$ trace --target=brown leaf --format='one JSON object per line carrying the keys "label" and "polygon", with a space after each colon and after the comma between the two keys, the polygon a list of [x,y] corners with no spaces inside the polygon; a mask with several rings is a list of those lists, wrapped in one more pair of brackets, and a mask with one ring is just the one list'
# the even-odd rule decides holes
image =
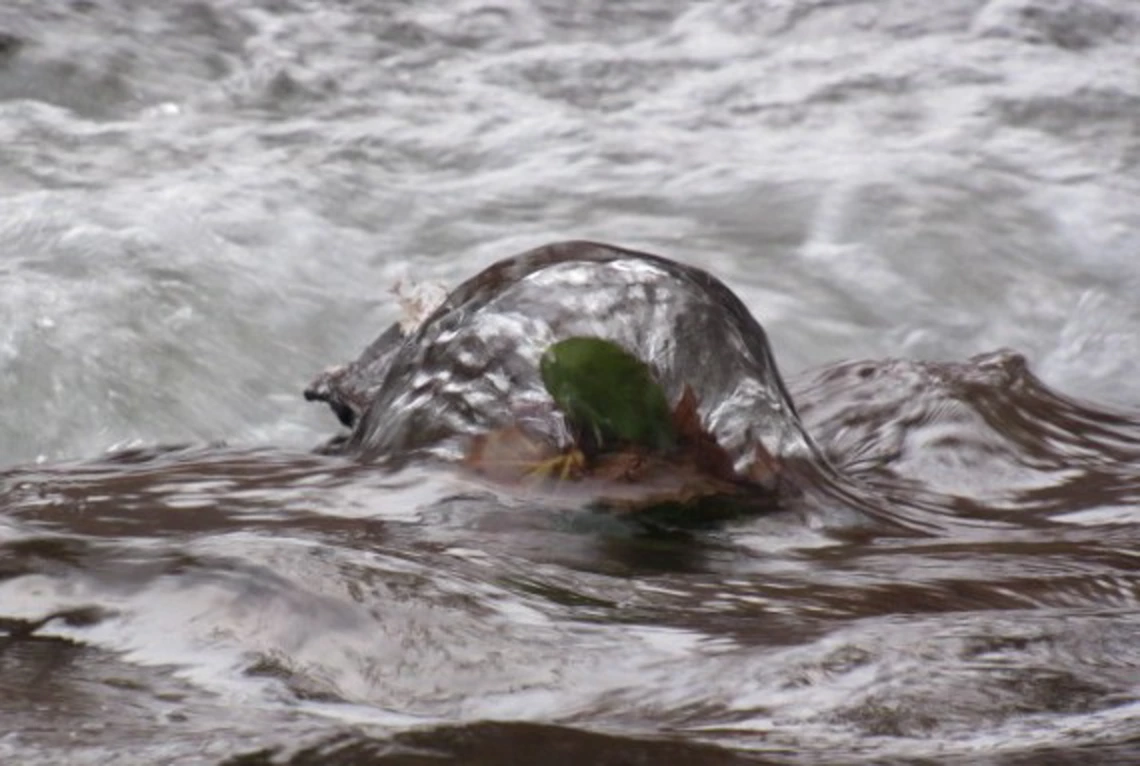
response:
{"label": "brown leaf", "polygon": [[699,402],[691,386],[686,383],[681,397],[674,409],[672,416],[674,426],[679,438],[683,441],[697,440],[705,433],[698,410]]}
{"label": "brown leaf", "polygon": [[771,489],[778,483],[782,470],[781,464],[760,442],[754,449],[753,461],[745,472],[745,478],[752,482]]}
{"label": "brown leaf", "polygon": [[673,412],[673,423],[678,435],[684,458],[691,462],[701,471],[714,478],[731,481],[736,477],[732,459],[717,442],[714,436],[705,429],[699,414],[699,402],[691,386],[686,384],[681,397]]}
{"label": "brown leaf", "polygon": [[647,467],[647,457],[632,449],[619,452],[612,452],[598,456],[592,467],[590,477],[607,481],[636,482],[644,478]]}
{"label": "brown leaf", "polygon": [[558,453],[551,444],[529,435],[516,425],[477,436],[473,439],[463,462],[466,468],[496,481],[519,482],[541,464],[556,457]]}

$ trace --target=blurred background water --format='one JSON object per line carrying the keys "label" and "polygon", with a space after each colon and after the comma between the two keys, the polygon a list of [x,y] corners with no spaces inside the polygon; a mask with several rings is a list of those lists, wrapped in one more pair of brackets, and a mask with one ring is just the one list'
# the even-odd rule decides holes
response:
{"label": "blurred background water", "polygon": [[[47,639],[8,640],[0,653],[4,763],[95,763],[122,751],[119,762],[376,762],[422,752],[491,764],[556,742],[568,762],[870,759],[1134,760],[1138,722],[1136,423],[1103,413],[1136,410],[1140,392],[1140,8],[1130,0],[838,0],[555,2],[544,0],[168,0],[5,0],[0,12],[0,466],[11,466],[0,486],[0,619],[35,621],[64,610]],[[681,545],[534,518],[434,475],[382,476],[305,453],[335,429],[328,411],[303,404],[298,392],[322,367],[349,359],[401,313],[392,288],[408,281],[453,285],[500,257],[570,236],[644,249],[707,268],[729,284],[763,323],[816,438],[854,463],[897,436],[894,477],[975,505],[929,540],[844,545],[788,519],[737,528]],[[1006,346],[1020,352],[1049,388],[1098,405],[1076,414],[1037,389],[1022,421],[1016,392],[979,417],[1011,440],[1004,453],[985,439],[951,383],[907,366],[874,416],[856,411],[876,401],[854,368],[818,368],[847,358],[959,360]],[[192,452],[95,462],[106,450],[194,444]],[[1050,505],[1049,486],[1079,487]]]}

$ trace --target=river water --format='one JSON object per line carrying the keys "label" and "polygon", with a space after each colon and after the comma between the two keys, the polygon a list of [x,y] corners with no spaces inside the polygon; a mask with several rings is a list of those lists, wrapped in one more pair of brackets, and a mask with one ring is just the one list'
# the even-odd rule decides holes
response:
{"label": "river water", "polygon": [[[0,7],[0,657],[0,762],[5,764],[848,763],[1134,763],[1140,756],[1140,6],[1130,0],[839,0],[556,2],[545,0],[168,0],[7,0]],[[654,534],[587,512],[538,510],[427,466],[392,474],[310,450],[337,430],[331,412],[302,402],[300,391],[321,368],[352,358],[402,312],[394,291],[412,283],[451,286],[501,257],[571,236],[661,253],[712,271],[732,287],[764,325],[809,432],[882,514],[856,535],[830,527],[825,516],[781,514],[689,533]]]}

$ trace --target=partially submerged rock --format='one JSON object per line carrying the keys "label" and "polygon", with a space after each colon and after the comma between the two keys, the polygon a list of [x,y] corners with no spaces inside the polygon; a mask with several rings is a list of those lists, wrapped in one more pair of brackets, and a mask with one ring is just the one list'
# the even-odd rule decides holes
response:
{"label": "partially submerged rock", "polygon": [[[590,337],[613,343],[649,365],[666,401],[674,403],[672,425],[677,425],[678,412],[689,425],[689,451],[684,456],[634,450],[620,460],[612,454],[593,466],[590,478],[628,487],[684,486],[687,472],[713,482],[769,483],[787,459],[823,460],[802,426],[775,365],[763,329],[732,291],[707,272],[660,257],[591,242],[567,242],[539,248],[497,263],[456,288],[420,326],[406,333],[396,324],[371,344],[357,361],[319,376],[305,393],[309,399],[326,401],[352,431],[331,448],[370,461],[398,464],[422,457],[470,465],[472,454],[483,454],[482,463],[501,461],[504,454],[542,461],[576,448],[581,436],[544,386],[541,358],[551,348],[572,338]],[[722,468],[694,462],[694,425],[715,446]]]}

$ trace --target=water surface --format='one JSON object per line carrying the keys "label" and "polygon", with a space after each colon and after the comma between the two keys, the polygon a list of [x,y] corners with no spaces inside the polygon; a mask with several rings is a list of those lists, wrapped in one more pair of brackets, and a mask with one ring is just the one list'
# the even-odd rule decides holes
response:
{"label": "water surface", "polygon": [[[540,752],[553,763],[862,763],[872,759],[946,763],[1131,763],[1140,747],[1138,584],[1140,458],[1140,172],[1140,11],[1125,0],[953,0],[928,7],[906,2],[395,2],[85,0],[60,6],[17,0],[0,7],[0,547],[0,759],[7,763],[506,763]],[[336,429],[331,413],[302,403],[299,392],[318,369],[350,358],[401,313],[392,289],[401,280],[454,285],[498,258],[571,236],[614,242],[691,262],[724,278],[764,324],[809,431],[848,477],[850,495],[712,529],[673,533],[508,496],[429,466],[390,475],[309,450]],[[842,523],[847,502],[874,509],[861,529]]]}

